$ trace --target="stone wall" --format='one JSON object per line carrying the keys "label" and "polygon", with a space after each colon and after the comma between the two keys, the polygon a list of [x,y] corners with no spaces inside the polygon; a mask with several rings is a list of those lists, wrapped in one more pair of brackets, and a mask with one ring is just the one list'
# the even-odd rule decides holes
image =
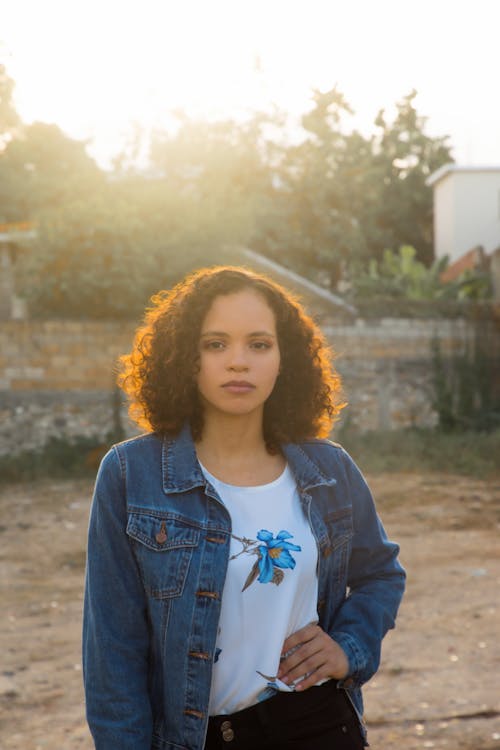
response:
{"label": "stone wall", "polygon": [[[112,322],[47,321],[12,321],[0,322],[0,455],[39,448],[51,437],[95,437],[103,441],[114,425],[113,396],[116,365],[119,355],[130,349],[134,328],[133,324]],[[133,433],[132,425],[127,425],[128,433]]]}
{"label": "stone wall", "polygon": [[432,342],[437,339],[444,357],[463,351],[474,334],[472,327],[463,320],[427,320],[392,318],[366,321],[359,319],[350,325],[337,325],[325,323],[321,326],[331,343],[336,356],[336,366],[343,378],[344,390],[348,406],[343,410],[340,425],[347,420],[351,426],[362,431],[378,429],[394,429],[412,426],[425,427],[435,426],[438,418],[432,407],[433,384],[432,357]]}
{"label": "stone wall", "polygon": [[[116,391],[114,381],[118,356],[131,348],[134,324],[118,322],[32,321],[0,321],[0,456],[40,448],[51,437],[93,437],[103,441],[116,423]],[[444,354],[462,351],[473,331],[465,321],[384,319],[376,321],[358,320],[350,325],[338,325],[324,319],[323,327],[336,353],[336,365],[344,380],[345,395],[349,403],[341,419],[364,431],[379,428],[397,428],[411,425],[430,426],[436,423],[436,416],[431,407],[432,376],[431,359],[431,344],[434,337],[438,337]],[[126,434],[134,434],[136,428],[127,421],[126,408],[118,409]]]}

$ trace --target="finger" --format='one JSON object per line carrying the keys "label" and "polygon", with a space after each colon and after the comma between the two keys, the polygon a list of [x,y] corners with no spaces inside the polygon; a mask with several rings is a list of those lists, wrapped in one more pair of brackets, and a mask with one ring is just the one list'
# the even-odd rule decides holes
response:
{"label": "finger", "polygon": [[323,655],[316,653],[309,658],[304,660],[286,673],[281,679],[285,684],[290,684],[298,680],[311,673],[314,673],[321,669],[326,669],[326,665]]}
{"label": "finger", "polygon": [[320,636],[304,645],[296,651],[279,666],[284,676],[288,676],[293,670],[294,679],[297,679],[297,671],[302,671],[302,674],[306,674],[307,672],[317,668],[322,664],[331,660],[331,652],[328,646]]}
{"label": "finger", "polygon": [[310,623],[292,634],[284,641],[282,649],[282,654],[285,655],[292,649],[313,638],[319,629],[319,626],[315,623]]}
{"label": "finger", "polygon": [[305,660],[306,660],[322,651],[322,645],[320,639],[314,639],[302,645],[285,659],[281,661],[278,674],[279,679],[290,672],[290,671],[303,664]]}
{"label": "finger", "polygon": [[304,679],[298,682],[295,686],[295,691],[300,692],[316,685],[320,682],[326,679],[331,679],[325,666],[315,671]]}

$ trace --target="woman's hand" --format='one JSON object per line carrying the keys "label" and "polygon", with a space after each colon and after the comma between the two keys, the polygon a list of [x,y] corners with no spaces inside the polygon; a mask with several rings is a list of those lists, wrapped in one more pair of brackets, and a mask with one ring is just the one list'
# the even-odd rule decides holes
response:
{"label": "woman's hand", "polygon": [[317,624],[309,624],[294,633],[286,639],[283,645],[282,654],[278,678],[286,684],[290,684],[307,675],[306,677],[295,685],[295,690],[304,690],[323,680],[331,678],[342,679],[347,676],[349,669],[347,656],[339,644],[335,641]]}

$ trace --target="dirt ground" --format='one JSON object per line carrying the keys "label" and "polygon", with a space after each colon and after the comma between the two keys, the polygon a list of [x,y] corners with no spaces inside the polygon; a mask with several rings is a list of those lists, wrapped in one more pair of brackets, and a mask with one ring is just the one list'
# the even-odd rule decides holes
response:
{"label": "dirt ground", "polygon": [[[370,745],[374,750],[432,748],[479,750],[500,749],[500,483],[447,475],[389,474],[368,477],[390,536],[401,543],[401,558],[408,571],[408,588],[396,628],[385,639],[382,669],[364,688]],[[90,750],[93,746],[85,723],[81,681],[80,638],[85,539],[91,488],[89,481],[48,481],[3,487],[0,491],[1,618],[0,645],[0,747],[4,750]]]}

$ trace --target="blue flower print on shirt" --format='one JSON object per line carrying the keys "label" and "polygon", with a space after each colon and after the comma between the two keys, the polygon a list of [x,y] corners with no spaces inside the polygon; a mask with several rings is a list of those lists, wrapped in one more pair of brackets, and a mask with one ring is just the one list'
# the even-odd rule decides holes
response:
{"label": "blue flower print on shirt", "polygon": [[292,551],[301,551],[301,547],[286,540],[293,538],[292,534],[285,530],[280,531],[275,538],[269,530],[261,529],[257,534],[257,541],[245,537],[241,538],[234,535],[232,537],[243,544],[243,549],[238,553],[233,555],[230,559],[234,559],[242,554],[252,554],[258,556],[244,584],[242,591],[249,587],[256,579],[261,583],[272,583],[279,585],[284,577],[283,569],[293,569],[297,563],[290,553]]}
{"label": "blue flower print on shirt", "polygon": [[[272,581],[276,568],[283,569],[289,568],[293,569],[297,563],[290,553],[290,551],[301,551],[301,547],[285,540],[293,538],[292,534],[285,530],[280,531],[274,539],[272,533],[266,530],[260,530],[257,535],[257,539],[266,543],[258,548],[260,553],[259,566],[260,573],[258,579],[259,583],[268,583]],[[283,573],[277,578],[282,579]]]}

